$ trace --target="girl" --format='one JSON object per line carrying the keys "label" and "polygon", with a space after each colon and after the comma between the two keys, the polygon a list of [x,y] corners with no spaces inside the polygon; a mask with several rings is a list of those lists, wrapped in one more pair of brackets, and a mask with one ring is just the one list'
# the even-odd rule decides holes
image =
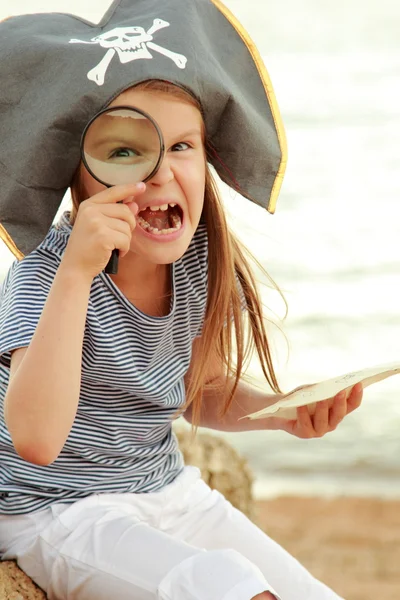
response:
{"label": "girl", "polygon": [[[149,76],[124,70],[123,83],[111,80],[105,90],[82,91],[72,110],[79,114],[84,104],[92,116],[101,106],[133,106],[145,111],[157,121],[167,146],[159,171],[146,184],[120,185],[108,189],[93,178],[76,156],[71,184],[73,206],[26,257],[12,265],[3,284],[0,308],[0,395],[4,414],[0,431],[0,546],[3,559],[14,559],[44,589],[50,599],[220,600],[338,600],[338,596],[317,580],[221,496],[200,480],[198,469],[184,466],[170,424],[180,412],[191,424],[229,431],[282,428],[299,437],[318,437],[335,428],[345,415],[360,404],[362,392],[356,387],[347,401],[343,395],[319,405],[313,417],[302,407],[296,421],[239,421],[241,417],[275,401],[279,392],[262,318],[261,305],[247,259],[228,227],[206,158],[218,162],[226,150],[223,110],[212,134],[221,144],[211,144],[209,130],[216,112],[213,98],[200,91],[213,78],[195,62],[191,76],[163,79],[150,61],[142,61]],[[32,124],[32,150],[44,170],[48,167],[35,150],[35,132],[49,158],[48,188],[24,185],[44,209],[53,169],[60,173],[53,147],[66,148],[66,131],[72,143],[83,128],[67,114],[62,118],[46,114],[47,126]],[[275,395],[255,391],[241,380],[244,361],[254,345]],[[126,15],[140,23],[140,7],[148,19],[149,3],[117,2],[101,23],[126,24]],[[5,32],[35,26],[45,46],[59,30],[43,15],[28,21],[17,19],[5,23]],[[210,23],[211,2],[200,0],[188,19],[199,18],[198,36]],[[121,253],[117,275],[102,272],[115,248]],[[16,250],[18,235],[3,216],[3,236]],[[29,212],[18,221],[29,238],[34,219]],[[242,114],[236,141],[246,141],[247,118]],[[245,315],[250,321],[250,343],[245,343]],[[236,179],[246,180],[238,166],[231,172]],[[200,83],[188,85],[195,72]],[[174,1],[174,15],[184,8]],[[99,70],[94,78],[88,80],[99,86]],[[162,11],[155,2],[154,18]],[[25,175],[13,180],[18,188]],[[234,365],[232,345],[238,346]],[[16,162],[8,160],[8,173]],[[54,22],[66,16],[52,15]]]}

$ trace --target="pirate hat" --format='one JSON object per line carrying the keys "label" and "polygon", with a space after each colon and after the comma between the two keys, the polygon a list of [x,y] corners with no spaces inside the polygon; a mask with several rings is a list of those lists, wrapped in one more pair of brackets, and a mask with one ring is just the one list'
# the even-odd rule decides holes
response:
{"label": "pirate hat", "polygon": [[213,150],[209,159],[222,179],[242,195],[273,212],[286,165],[285,135],[269,78],[261,58],[243,27],[219,0],[115,0],[100,22],[95,24],[69,14],[49,13],[11,17],[0,23],[0,82],[0,236],[17,258],[21,258],[40,244],[49,229],[80,160],[80,137],[88,121],[122,91],[147,79],[163,79],[186,88],[199,100],[203,109],[208,139]]}

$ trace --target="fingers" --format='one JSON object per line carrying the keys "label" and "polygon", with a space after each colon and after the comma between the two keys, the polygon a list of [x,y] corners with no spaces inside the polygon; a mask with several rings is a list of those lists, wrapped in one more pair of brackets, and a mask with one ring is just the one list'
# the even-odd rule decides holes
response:
{"label": "fingers", "polygon": [[310,415],[307,405],[297,409],[297,428],[301,437],[306,439],[323,437],[327,433],[333,431],[343,419],[347,413],[346,390],[337,395],[334,399],[333,404],[331,399],[316,403],[314,415]]}
{"label": "fingers", "polygon": [[323,437],[326,433],[334,431],[347,414],[351,413],[359,407],[362,401],[363,393],[363,385],[360,383],[352,387],[349,394],[349,388],[342,391],[333,398],[316,403],[314,415],[310,414],[308,406],[302,406],[297,408],[297,420],[268,419],[274,423],[268,423],[266,429],[280,429],[298,437],[303,439],[307,439]]}
{"label": "fingers", "polygon": [[358,384],[352,388],[349,397],[348,390],[343,390],[333,398],[333,403],[329,407],[330,401],[321,402],[317,404],[313,419],[313,423],[316,434],[320,437],[326,433],[335,430],[346,416],[360,406],[362,400],[363,390],[362,384]]}
{"label": "fingers", "polygon": [[315,412],[312,420],[316,436],[314,437],[321,437],[330,430],[330,417],[331,413],[330,404],[331,404],[329,400],[325,400],[316,404]]}
{"label": "fingers", "polygon": [[[125,204],[109,204],[101,206],[101,213],[106,217],[113,219],[117,222],[118,221],[126,222],[130,227],[131,231],[135,230],[136,224],[136,219],[129,205]],[[96,215],[98,209],[92,205],[89,209],[93,211]]]}
{"label": "fingers", "polygon": [[106,221],[112,230],[123,225],[124,223],[128,225],[131,234],[135,228],[137,223],[131,207],[138,205],[116,204],[101,204],[100,206],[95,203],[81,203],[77,218],[77,224],[84,220],[89,231],[95,232],[102,230],[102,226]]}
{"label": "fingers", "polygon": [[297,408],[297,425],[296,427],[299,433],[299,437],[305,438],[305,439],[309,438],[316,437],[316,433],[314,427],[312,419],[307,406],[302,406]]}
{"label": "fingers", "polygon": [[104,223],[108,228],[114,232],[113,239],[115,246],[120,252],[120,257],[122,258],[129,252],[131,240],[132,230],[131,224],[123,220],[112,218],[106,217]]}
{"label": "fingers", "polygon": [[128,204],[128,207],[134,216],[136,217],[139,211],[139,206],[134,202]]}
{"label": "fingers", "polygon": [[346,416],[360,406],[363,394],[363,387],[361,383],[356,385],[352,389],[348,397],[348,390],[343,390],[335,396],[331,405],[329,400],[317,403],[315,413],[312,422],[317,437],[321,437],[326,433],[335,430],[337,427]]}
{"label": "fingers", "polygon": [[332,432],[344,418],[346,416],[355,410],[361,405],[363,394],[363,387],[362,383],[354,385],[349,394],[349,390],[344,390],[335,396],[333,404],[330,411],[329,421],[330,429]]}
{"label": "fingers", "polygon": [[343,390],[338,394],[334,397],[334,401],[331,408],[329,412],[329,428],[331,431],[337,427],[347,414],[347,391]]}
{"label": "fingers", "polygon": [[146,190],[146,185],[142,182],[135,184],[130,184],[118,185],[105,189],[88,199],[91,202],[98,204],[105,204],[121,202],[130,197],[132,202],[135,197],[142,194]]}
{"label": "fingers", "polygon": [[106,265],[113,250],[118,249],[122,258],[129,252],[131,243],[132,233],[136,227],[136,220],[135,215],[138,211],[138,205],[133,201],[132,186],[117,186],[113,189],[108,189],[80,204],[76,219],[63,260],[75,269],[79,269],[90,277],[96,276]]}
{"label": "fingers", "polygon": [[348,398],[347,403],[347,414],[351,413],[358,408],[361,404],[363,396],[363,384],[359,383],[354,386]]}

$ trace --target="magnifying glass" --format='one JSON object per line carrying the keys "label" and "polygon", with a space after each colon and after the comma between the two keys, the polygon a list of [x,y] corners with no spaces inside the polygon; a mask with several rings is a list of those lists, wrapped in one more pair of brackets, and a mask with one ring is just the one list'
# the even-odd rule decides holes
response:
{"label": "magnifying glass", "polygon": [[[133,184],[147,181],[155,175],[161,164],[164,154],[164,140],[159,126],[151,116],[140,109],[126,106],[115,106],[101,111],[90,120],[82,134],[81,145],[81,155],[83,163],[90,174],[98,181],[107,187],[122,184]],[[116,274],[118,270],[119,251],[115,249],[104,271],[109,274]]]}

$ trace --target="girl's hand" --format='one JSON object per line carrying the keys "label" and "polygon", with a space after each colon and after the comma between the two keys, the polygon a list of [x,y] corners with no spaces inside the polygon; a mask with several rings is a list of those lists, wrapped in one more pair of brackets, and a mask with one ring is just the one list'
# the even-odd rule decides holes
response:
{"label": "girl's hand", "polygon": [[342,391],[333,398],[317,403],[314,414],[311,417],[307,405],[297,408],[297,420],[288,420],[280,418],[274,418],[268,419],[268,429],[281,430],[285,431],[297,437],[304,439],[319,438],[330,432],[335,430],[341,421],[349,414],[359,407],[361,403],[363,394],[363,387],[361,382],[352,388],[349,394],[347,389]]}
{"label": "girl's hand", "polygon": [[137,225],[135,217],[138,211],[138,207],[133,198],[145,191],[145,183],[132,185],[120,185],[108,188],[81,203],[62,262],[92,279],[102,271],[107,264],[114,249],[119,249],[121,258],[129,252],[132,233]]}

